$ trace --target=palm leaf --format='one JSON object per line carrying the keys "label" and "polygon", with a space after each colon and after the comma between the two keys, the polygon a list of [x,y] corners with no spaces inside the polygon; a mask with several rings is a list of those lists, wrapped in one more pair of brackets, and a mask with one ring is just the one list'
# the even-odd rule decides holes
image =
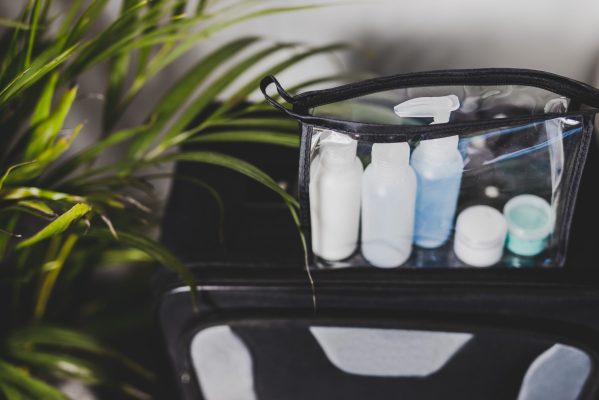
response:
{"label": "palm leaf", "polygon": [[270,176],[255,166],[241,159],[221,153],[205,151],[198,151],[194,152],[185,152],[167,155],[152,162],[176,161],[183,161],[196,162],[220,166],[234,170],[255,180],[280,195],[285,202],[295,207],[299,207],[297,200],[280,187]]}
{"label": "palm leaf", "polygon": [[19,243],[16,248],[20,249],[25,248],[54,236],[67,230],[72,223],[80,219],[91,211],[93,209],[88,204],[82,203],[77,203],[70,209],[61,215],[41,230],[31,237]]}
{"label": "palm leaf", "polygon": [[[1,177],[0,175],[0,192],[2,189],[4,184],[8,178],[12,171],[20,167],[31,164],[33,162],[23,162],[25,163],[20,163],[9,167],[6,171]],[[3,197],[4,196],[0,196],[1,197]]]}
{"label": "palm leaf", "polygon": [[334,44],[315,48],[299,53],[260,73],[253,79],[248,82],[218,108],[211,116],[211,118],[218,117],[229,111],[242,102],[246,101],[247,97],[259,87],[259,83],[264,76],[277,74],[293,65],[295,65],[301,61],[319,54],[328,53],[346,48],[346,44]]}
{"label": "palm leaf", "polygon": [[[102,13],[108,2],[108,0],[93,0],[79,18],[72,29],[70,23],[74,18],[74,16],[66,18],[61,28],[59,37],[64,37],[64,46],[69,47],[74,45],[81,40],[89,29],[96,21]],[[76,3],[78,9],[81,3]],[[70,28],[70,32],[67,36],[65,33],[69,31]]]}
{"label": "palm leaf", "polygon": [[[54,140],[60,131],[67,116],[76,97],[78,87],[74,86],[64,94],[55,110],[33,130],[24,154],[25,159],[33,160],[44,150],[51,146]],[[47,110],[39,110],[41,115]]]}
{"label": "palm leaf", "polygon": [[153,110],[150,117],[153,122],[152,127],[145,133],[138,138],[132,148],[134,153],[139,153],[146,148],[167,123],[170,118],[180,109],[189,97],[204,80],[216,69],[227,60],[258,40],[254,37],[249,37],[236,40],[225,45],[203,59],[194,66],[182,77],[176,82],[173,86],[163,97]]}
{"label": "palm leaf", "polygon": [[17,391],[31,399],[60,400],[68,400],[65,395],[55,388],[42,381],[32,377],[24,370],[16,367],[13,365],[0,359],[0,382],[8,384],[13,390],[11,391]]}
{"label": "palm leaf", "polygon": [[42,8],[42,0],[34,0],[33,10],[31,16],[31,23],[30,27],[27,47],[26,51],[24,67],[28,68],[30,65],[37,32],[39,21],[40,16]]}
{"label": "palm leaf", "polygon": [[[179,275],[186,284],[190,286],[192,298],[195,304],[197,293],[197,289],[194,284],[195,279],[189,270],[179,259],[158,243],[142,235],[130,232],[118,231],[118,242],[126,246],[136,248],[146,253],[162,265],[170,269]],[[88,236],[103,239],[109,239],[114,240],[111,232],[107,229],[94,228],[88,232]]]}
{"label": "palm leaf", "polygon": [[219,132],[200,135],[188,140],[188,142],[193,143],[220,142],[246,142],[270,144],[296,148],[299,148],[300,141],[297,134],[293,134],[259,131],[225,131],[223,132]]}
{"label": "palm leaf", "polygon": [[32,198],[49,200],[54,201],[64,201],[72,203],[82,202],[86,202],[85,198],[81,196],[66,193],[43,189],[36,187],[18,187],[14,188],[8,189],[0,193],[0,198],[4,200],[17,200],[30,199]]}
{"label": "palm leaf", "polygon": [[30,67],[24,70],[0,91],[0,105],[1,105],[12,99],[17,94],[30,87],[70,58],[74,52],[82,46],[75,45],[54,56],[54,50],[50,49],[35,58]]}
{"label": "palm leaf", "polygon": [[[36,370],[42,371],[58,378],[73,378],[88,384],[100,384],[116,388],[130,396],[140,399],[145,399],[149,396],[128,384],[120,382],[120,378],[113,377],[110,370],[106,367],[100,366],[97,362],[89,361],[80,357],[76,357],[69,354],[52,353],[40,351],[33,352],[21,352],[11,354],[17,360],[30,366]],[[39,399],[45,399],[48,397],[39,397]]]}
{"label": "palm leaf", "polygon": [[153,374],[145,368],[102,343],[94,337],[78,331],[61,327],[45,325],[36,325],[17,330],[10,335],[7,340],[7,345],[13,353],[18,353],[22,351],[31,351],[37,347],[48,348],[52,348],[60,350],[75,350],[91,354],[102,357],[112,358],[120,362],[134,372],[147,379],[154,379]]}
{"label": "palm leaf", "polygon": [[[185,54],[195,46],[200,41],[208,38],[220,31],[235,25],[241,23],[254,19],[270,15],[310,9],[319,6],[311,5],[305,6],[268,8],[241,16],[241,17],[232,18],[217,22],[192,34],[188,32],[172,34],[169,39],[160,36],[160,32],[154,32],[157,38],[148,37],[144,39],[151,41],[145,45],[151,45],[161,43],[172,43],[166,47],[166,51],[159,53],[160,57],[156,57],[140,75],[135,79],[134,83],[127,94],[126,98],[131,100],[146,82],[164,68]],[[203,13],[197,17],[190,19],[181,23],[180,26],[184,28],[188,25],[192,27],[206,18]],[[178,41],[177,46],[171,45]]]}
{"label": "palm leaf", "polygon": [[34,110],[30,121],[30,125],[35,127],[44,120],[46,120],[50,115],[52,105],[52,101],[54,96],[59,75],[58,73],[52,73],[48,81],[44,87],[37,103]]}
{"label": "palm leaf", "polygon": [[[268,48],[260,51],[249,56],[236,64],[220,76],[201,92],[197,97],[185,110],[182,115],[178,116],[172,127],[171,127],[163,140],[167,141],[185,129],[206,107],[212,103],[214,99],[235,81],[241,74],[266,57],[280,50],[293,45],[294,44],[276,44]],[[140,157],[150,144],[152,140],[158,132],[153,131],[146,136],[140,137],[132,146],[132,156],[136,158]],[[152,153],[152,157],[171,145],[164,146],[163,143],[157,150]]]}
{"label": "palm leaf", "polygon": [[17,28],[23,30],[28,30],[30,29],[30,25],[14,20],[4,18],[0,18],[0,27]]}
{"label": "palm leaf", "polygon": [[42,267],[41,281],[36,296],[34,310],[34,319],[39,320],[43,317],[57,278],[78,239],[78,235],[70,234],[62,245],[55,259],[46,262]]}

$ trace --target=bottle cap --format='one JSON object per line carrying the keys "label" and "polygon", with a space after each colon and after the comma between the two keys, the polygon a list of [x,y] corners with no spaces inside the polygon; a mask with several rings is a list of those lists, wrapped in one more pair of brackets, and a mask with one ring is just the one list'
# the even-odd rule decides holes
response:
{"label": "bottle cap", "polygon": [[418,148],[422,148],[420,149],[427,154],[427,158],[434,160],[439,159],[444,160],[453,157],[457,148],[458,148],[459,136],[456,135],[452,136],[434,139],[424,140],[420,141]]}
{"label": "bottle cap", "polygon": [[456,230],[454,244],[454,250],[457,256],[466,264],[477,267],[485,267],[494,265],[501,259],[503,252],[503,248],[507,232],[507,224],[503,215],[498,211],[491,207],[483,205],[476,205],[468,208],[462,211],[458,217],[456,223]]}
{"label": "bottle cap", "polygon": [[457,110],[460,106],[460,101],[456,95],[451,94],[451,95],[435,97],[420,97],[411,99],[399,104],[394,107],[395,114],[402,118],[409,117],[433,118],[433,124],[445,123],[449,122],[451,112]]}
{"label": "bottle cap", "polygon": [[541,197],[533,195],[526,194],[517,196],[509,200],[504,207],[503,212],[507,222],[509,232],[507,244],[508,249],[517,255],[526,256],[533,256],[539,254],[544,248],[546,243],[546,239],[553,230],[555,219],[554,213],[549,203]]}
{"label": "bottle cap", "polygon": [[410,152],[410,148],[408,143],[402,142],[396,143],[377,143],[373,144],[371,155],[372,161],[375,165],[396,166],[401,166],[409,164]]}
{"label": "bottle cap", "polygon": [[[322,153],[321,162],[329,166],[344,166],[351,165],[355,160],[357,152],[357,141],[347,137],[342,140],[326,140],[321,143],[321,151]],[[330,137],[326,139],[332,138]]]}

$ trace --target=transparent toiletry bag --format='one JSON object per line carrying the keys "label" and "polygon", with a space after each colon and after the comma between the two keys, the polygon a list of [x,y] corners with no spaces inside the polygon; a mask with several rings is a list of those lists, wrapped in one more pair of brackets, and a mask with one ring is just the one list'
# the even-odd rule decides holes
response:
{"label": "transparent toiletry bag", "polygon": [[[599,90],[585,84],[545,72],[511,69],[480,69],[425,72],[379,78],[290,96],[272,76],[264,78],[261,87],[269,103],[301,122],[301,149],[299,172],[300,219],[307,241],[311,267],[438,267],[563,267],[577,189],[592,133],[594,116],[599,106]],[[272,83],[279,94],[271,96],[266,92]]]}

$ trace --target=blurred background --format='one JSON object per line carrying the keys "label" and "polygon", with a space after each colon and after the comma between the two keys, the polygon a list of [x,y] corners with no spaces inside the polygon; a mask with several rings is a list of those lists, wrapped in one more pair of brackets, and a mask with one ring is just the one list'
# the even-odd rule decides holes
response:
{"label": "blurred background", "polygon": [[[334,56],[327,55],[309,59],[281,74],[282,83],[288,87],[302,80],[330,73],[347,72],[367,72],[377,75],[384,75],[434,69],[492,67],[513,67],[539,69],[563,75],[599,86],[597,62],[599,51],[599,2],[591,0],[579,0],[568,2],[553,0],[524,2],[517,0],[491,1],[465,0],[440,1],[430,0],[409,1],[403,0],[358,0],[296,1],[280,0],[280,6],[311,4],[322,4],[321,8],[255,19],[222,32],[164,72],[162,77],[154,82],[131,108],[123,124],[141,123],[136,110],[145,109],[157,101],[164,88],[186,70],[200,52],[207,53],[233,38],[245,35],[261,36],[270,41],[296,42],[301,44],[314,45],[342,42],[350,44],[351,48]],[[80,93],[87,93],[91,100],[75,105],[80,109],[70,115],[73,120],[80,121],[83,114],[87,120],[94,114],[87,111],[94,106],[94,93],[102,93],[104,74],[92,71],[82,80]],[[23,1],[2,1],[0,5],[0,15],[17,16]],[[122,1],[112,0],[103,18],[107,22],[113,20],[118,14]],[[56,7],[68,6],[70,0],[57,0]],[[98,121],[89,120],[90,127],[99,126]],[[194,9],[196,1],[189,1],[189,8]]]}

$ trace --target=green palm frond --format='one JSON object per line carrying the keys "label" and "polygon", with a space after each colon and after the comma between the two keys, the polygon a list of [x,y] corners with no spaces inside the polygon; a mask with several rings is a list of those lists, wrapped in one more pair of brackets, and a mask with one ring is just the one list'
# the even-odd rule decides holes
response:
{"label": "green palm frond", "polygon": [[[57,322],[74,326],[93,325],[93,313],[57,296],[89,285],[90,271],[108,260],[122,265],[159,263],[179,275],[191,288],[192,297],[196,296],[194,278],[183,262],[148,235],[159,219],[152,181],[160,179],[187,179],[210,193],[218,205],[222,219],[225,210],[220,194],[202,180],[147,170],[180,161],[204,163],[234,170],[256,181],[278,194],[296,219],[297,200],[258,167],[230,155],[202,149],[208,143],[250,142],[289,147],[299,146],[295,123],[267,110],[265,103],[249,101],[262,75],[281,72],[309,58],[344,48],[340,44],[310,48],[297,43],[273,43],[257,37],[239,37],[210,52],[202,52],[188,70],[171,85],[135,126],[124,126],[124,117],[150,83],[158,82],[168,67],[219,32],[257,18],[312,9],[317,5],[281,6],[269,0],[239,0],[223,3],[200,0],[194,9],[186,0],[123,0],[119,15],[106,25],[103,19],[109,0],[74,0],[59,16],[49,0],[28,0],[18,18],[0,18],[0,203],[0,288],[10,300],[0,305],[0,312],[5,316],[0,328],[0,395],[10,399],[66,399],[57,385],[64,380],[74,379],[92,386],[103,385],[131,398],[147,398],[152,373],[86,333],[61,326]],[[103,128],[94,140],[83,120],[73,122],[73,111],[83,96],[76,83],[80,76],[99,66],[106,66],[106,83],[98,112]],[[132,382],[123,380],[114,371],[117,364],[133,375]],[[336,79],[326,77],[303,82],[295,89]],[[117,149],[122,156],[108,163],[103,160]],[[86,146],[74,145],[82,134],[89,138]],[[192,142],[194,151],[179,149]],[[251,77],[246,70],[262,69]]]}

